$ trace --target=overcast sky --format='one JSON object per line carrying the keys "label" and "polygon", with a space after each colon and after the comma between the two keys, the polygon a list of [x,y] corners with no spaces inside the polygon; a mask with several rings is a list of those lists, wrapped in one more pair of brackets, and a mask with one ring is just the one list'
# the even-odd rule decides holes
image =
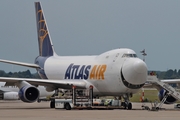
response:
{"label": "overcast sky", "polygon": [[[54,1],[46,0],[41,0],[41,5],[42,5],[56,53],[59,55],[91,55],[100,54],[106,51],[117,48],[132,48],[142,60],[143,58],[140,52],[141,50],[145,49],[147,54],[146,61],[149,70],[158,70],[165,71],[168,69],[180,69],[180,0],[52,0]],[[4,0],[0,2],[0,58],[5,59],[23,62],[34,63],[34,59],[38,54],[38,48],[36,24],[34,0]],[[7,72],[12,71],[23,71],[30,68],[24,67],[19,67],[15,65],[0,63],[0,69]],[[35,72],[34,68],[29,70]]]}

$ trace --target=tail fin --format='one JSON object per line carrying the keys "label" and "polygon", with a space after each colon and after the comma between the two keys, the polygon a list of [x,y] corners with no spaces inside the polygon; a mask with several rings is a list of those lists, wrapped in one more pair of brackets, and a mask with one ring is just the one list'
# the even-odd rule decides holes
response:
{"label": "tail fin", "polygon": [[36,14],[37,30],[38,37],[39,47],[39,55],[44,57],[56,55],[55,54],[53,46],[50,35],[48,29],[45,19],[44,14],[43,16],[43,11],[41,7],[40,2],[35,2],[35,10]]}

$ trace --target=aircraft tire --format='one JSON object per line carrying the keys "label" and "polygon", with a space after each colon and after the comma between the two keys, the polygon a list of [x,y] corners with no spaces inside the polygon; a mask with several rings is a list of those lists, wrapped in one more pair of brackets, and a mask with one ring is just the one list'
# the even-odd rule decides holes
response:
{"label": "aircraft tire", "polygon": [[56,102],[52,101],[50,103],[50,108],[55,108],[55,103]]}
{"label": "aircraft tire", "polygon": [[42,101],[39,99],[36,101],[39,103]]}
{"label": "aircraft tire", "polygon": [[65,108],[67,110],[71,110],[71,107],[69,103],[65,103],[64,109]]}
{"label": "aircraft tire", "polygon": [[127,107],[127,106],[125,102],[122,102],[121,106],[125,107],[123,108],[126,109]]}
{"label": "aircraft tire", "polygon": [[131,110],[132,108],[132,103],[129,103],[127,107],[128,110]]}

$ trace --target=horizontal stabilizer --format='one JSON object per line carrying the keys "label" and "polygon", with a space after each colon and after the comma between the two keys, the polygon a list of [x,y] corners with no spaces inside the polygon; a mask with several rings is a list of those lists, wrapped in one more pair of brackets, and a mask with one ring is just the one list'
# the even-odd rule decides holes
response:
{"label": "horizontal stabilizer", "polygon": [[6,60],[0,59],[0,62],[12,64],[23,66],[27,67],[36,68],[40,68],[40,66],[36,64],[27,63],[14,61]]}

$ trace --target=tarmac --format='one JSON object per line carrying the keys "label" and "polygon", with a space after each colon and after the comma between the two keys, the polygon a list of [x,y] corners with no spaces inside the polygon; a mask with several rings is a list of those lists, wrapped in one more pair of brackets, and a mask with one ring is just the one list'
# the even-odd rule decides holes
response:
{"label": "tarmac", "polygon": [[[180,109],[174,109],[174,105],[163,105],[163,109],[158,111],[154,111],[142,110],[142,103],[132,103],[134,109],[130,110],[119,109],[109,110],[73,110],[55,109],[49,108],[49,102],[45,102],[37,103],[38,102],[32,103],[25,103],[21,101],[0,101],[0,119],[3,120],[180,120]],[[147,103],[145,104],[151,108],[151,103]]]}

